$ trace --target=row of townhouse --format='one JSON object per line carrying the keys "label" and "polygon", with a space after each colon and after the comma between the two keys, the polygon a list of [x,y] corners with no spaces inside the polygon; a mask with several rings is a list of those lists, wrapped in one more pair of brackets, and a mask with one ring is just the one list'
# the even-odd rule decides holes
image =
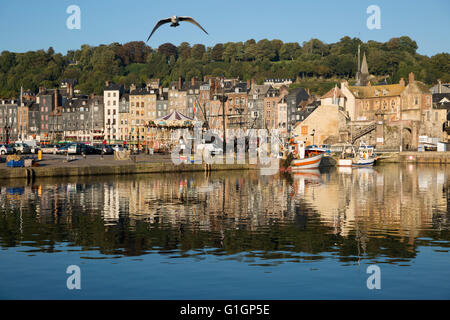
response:
{"label": "row of townhouse", "polygon": [[172,112],[176,111],[188,117],[203,121],[205,127],[218,131],[225,129],[277,129],[288,134],[299,120],[303,106],[311,102],[312,98],[304,88],[289,89],[281,80],[270,79],[269,84],[257,85],[255,80],[243,82],[236,79],[226,79],[214,77],[205,77],[202,82],[194,78],[189,81],[178,80],[163,88],[157,79],[152,79],[143,87],[130,86],[129,88],[107,81],[102,96],[78,94],[74,89],[75,81],[65,80],[59,88],[49,89],[40,86],[38,94],[27,91],[22,93],[20,100],[0,100],[0,135],[2,141],[35,139],[42,142],[57,141],[111,142],[136,141],[146,139],[150,123]]}

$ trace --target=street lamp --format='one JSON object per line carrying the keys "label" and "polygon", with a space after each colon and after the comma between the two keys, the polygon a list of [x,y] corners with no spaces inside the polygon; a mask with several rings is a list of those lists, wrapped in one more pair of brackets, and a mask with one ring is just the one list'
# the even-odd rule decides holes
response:
{"label": "street lamp", "polygon": [[315,145],[315,129],[313,129],[312,132],[311,136],[313,137],[313,145]]}

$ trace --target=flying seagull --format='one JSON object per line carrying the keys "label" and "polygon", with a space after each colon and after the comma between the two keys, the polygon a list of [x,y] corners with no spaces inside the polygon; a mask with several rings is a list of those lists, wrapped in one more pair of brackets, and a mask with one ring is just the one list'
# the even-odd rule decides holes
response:
{"label": "flying seagull", "polygon": [[172,16],[172,17],[165,19],[160,20],[155,26],[152,31],[147,40],[148,41],[155,31],[162,25],[167,23],[171,23],[170,27],[175,27],[179,26],[179,22],[181,21],[185,21],[190,22],[196,25],[197,26],[207,34],[208,34],[201,26],[200,24],[195,21],[192,17],[178,16]]}

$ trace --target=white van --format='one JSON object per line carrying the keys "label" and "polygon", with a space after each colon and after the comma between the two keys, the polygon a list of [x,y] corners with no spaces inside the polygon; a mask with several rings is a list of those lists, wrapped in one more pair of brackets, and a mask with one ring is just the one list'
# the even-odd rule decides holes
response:
{"label": "white van", "polygon": [[29,140],[25,141],[18,141],[15,143],[22,143],[28,145],[31,150],[31,153],[36,154],[40,148],[36,140]]}

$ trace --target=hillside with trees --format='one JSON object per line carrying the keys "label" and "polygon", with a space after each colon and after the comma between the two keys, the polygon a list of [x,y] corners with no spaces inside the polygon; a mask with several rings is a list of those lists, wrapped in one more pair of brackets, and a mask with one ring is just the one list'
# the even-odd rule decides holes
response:
{"label": "hillside with trees", "polygon": [[206,75],[215,76],[238,77],[243,80],[254,78],[260,83],[266,78],[293,78],[298,80],[297,85],[311,83],[313,93],[321,94],[340,79],[347,79],[351,82],[357,70],[357,47],[361,44],[361,51],[366,53],[370,73],[376,76],[386,78],[388,83],[398,82],[401,77],[407,78],[409,72],[413,71],[418,79],[431,86],[439,79],[444,82],[450,82],[450,53],[440,53],[430,57],[418,54],[416,42],[406,36],[393,38],[384,43],[373,41],[363,42],[358,38],[343,37],[339,42],[328,44],[316,39],[312,39],[301,44],[264,39],[257,41],[251,39],[244,42],[235,42],[219,43],[212,47],[184,42],[177,46],[170,43],[163,44],[157,48],[151,48],[141,41],[122,44],[117,43],[95,46],[83,45],[80,49],[68,51],[66,55],[54,52],[53,48],[22,53],[3,51],[0,56],[0,97],[5,98],[17,97],[22,84],[24,88],[37,92],[39,86],[56,87],[62,79],[76,79],[81,92],[101,94],[106,79],[128,86],[133,83],[139,85],[144,83],[148,78],[159,78],[164,86],[181,77],[187,79],[194,77],[201,79]]}

